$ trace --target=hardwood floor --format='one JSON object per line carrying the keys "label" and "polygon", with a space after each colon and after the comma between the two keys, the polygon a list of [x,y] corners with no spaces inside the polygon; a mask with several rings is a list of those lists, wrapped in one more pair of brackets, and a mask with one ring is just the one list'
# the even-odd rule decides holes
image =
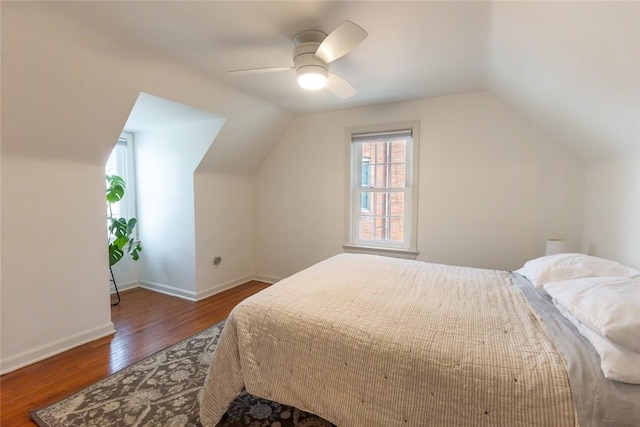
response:
{"label": "hardwood floor", "polygon": [[233,307],[247,297],[269,286],[264,282],[252,281],[198,302],[192,302],[139,288],[121,292],[122,303],[112,309],[112,320],[117,331],[114,335],[94,341],[0,377],[0,426],[34,426],[28,411],[57,401],[115,372],[200,331],[226,318]]}

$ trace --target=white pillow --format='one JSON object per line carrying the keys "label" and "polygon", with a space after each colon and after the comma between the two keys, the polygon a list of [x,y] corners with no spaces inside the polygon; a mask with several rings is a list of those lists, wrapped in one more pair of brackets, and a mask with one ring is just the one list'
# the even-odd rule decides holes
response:
{"label": "white pillow", "polygon": [[605,377],[608,379],[633,384],[640,384],[640,353],[636,352],[617,346],[593,331],[574,317],[560,305],[555,304],[561,314],[574,324],[580,333],[593,345],[601,360],[601,368]]}
{"label": "white pillow", "polygon": [[640,271],[613,261],[578,253],[564,253],[540,257],[526,262],[524,266],[516,272],[528,278],[537,288],[541,288],[547,283],[580,278],[597,276],[602,277],[629,277],[640,275]]}
{"label": "white pillow", "polygon": [[568,310],[574,317],[592,330],[613,343],[633,351],[640,352],[640,279],[636,279],[620,277],[592,277],[548,283],[543,287],[557,304]]}

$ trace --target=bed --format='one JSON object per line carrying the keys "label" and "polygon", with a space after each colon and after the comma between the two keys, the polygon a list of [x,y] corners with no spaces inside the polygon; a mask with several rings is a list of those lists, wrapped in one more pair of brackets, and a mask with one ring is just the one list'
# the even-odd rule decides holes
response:
{"label": "bed", "polygon": [[640,425],[640,386],[604,379],[597,362],[597,355],[576,329],[554,310],[550,297],[517,273],[446,265],[360,254],[339,254],[285,279],[242,302],[230,314],[212,361],[201,397],[200,415],[203,426],[215,426],[232,400],[245,388],[251,394],[309,411],[339,426],[377,426],[532,425],[539,426]]}

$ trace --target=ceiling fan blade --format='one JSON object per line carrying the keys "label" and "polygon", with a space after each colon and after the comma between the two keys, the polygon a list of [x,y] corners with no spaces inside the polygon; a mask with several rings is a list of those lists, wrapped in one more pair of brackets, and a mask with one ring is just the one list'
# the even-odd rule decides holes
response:
{"label": "ceiling fan blade", "polygon": [[368,33],[359,26],[351,21],[347,20],[339,26],[327,36],[317,49],[316,56],[325,62],[329,63],[341,57],[353,49],[367,37]]}
{"label": "ceiling fan blade", "polygon": [[275,72],[292,70],[295,68],[292,66],[283,66],[281,67],[273,67],[255,68],[249,69],[233,70],[228,72],[231,74],[239,75],[252,74],[264,73],[271,72]]}
{"label": "ceiling fan blade", "polygon": [[331,92],[338,97],[342,99],[347,99],[351,97],[357,93],[356,89],[348,82],[338,75],[333,73],[329,73],[329,75],[326,88]]}

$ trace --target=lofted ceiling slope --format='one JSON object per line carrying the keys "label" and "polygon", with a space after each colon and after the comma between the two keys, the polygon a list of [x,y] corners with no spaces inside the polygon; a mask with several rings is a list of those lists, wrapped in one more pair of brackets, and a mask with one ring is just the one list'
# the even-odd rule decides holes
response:
{"label": "lofted ceiling slope", "polygon": [[589,163],[623,154],[640,146],[640,1],[628,2],[494,2],[492,7],[488,54],[489,87],[557,141],[567,145]]}
{"label": "lofted ceiling slope", "polygon": [[[50,2],[49,6],[119,43],[128,55],[141,52],[163,58],[294,115],[482,90],[494,92],[560,143],[565,144],[587,162],[621,153],[640,144],[640,2],[592,2],[374,1],[300,1],[106,2]],[[346,19],[352,20],[368,31],[368,38],[347,55],[332,64],[331,69],[353,84],[359,92],[349,100],[340,100],[326,91],[308,92],[298,88],[293,71],[250,75],[230,75],[227,71],[244,68],[291,65],[292,39],[296,33],[309,29],[318,29],[329,33]]]}

